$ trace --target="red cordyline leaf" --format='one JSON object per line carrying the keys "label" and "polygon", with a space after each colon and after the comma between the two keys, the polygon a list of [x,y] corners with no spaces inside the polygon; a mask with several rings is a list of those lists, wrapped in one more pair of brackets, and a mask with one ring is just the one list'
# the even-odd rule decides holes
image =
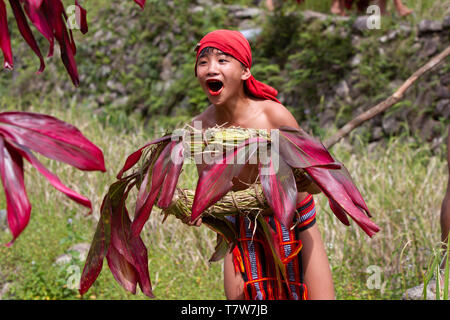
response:
{"label": "red cordyline leaf", "polygon": [[14,239],[6,245],[11,246],[14,240],[28,224],[30,216],[31,208],[25,188],[23,170],[23,162],[21,156],[5,142],[3,138],[0,135],[0,174],[6,197],[7,207],[7,213],[8,223]]}
{"label": "red cordyline leaf", "polygon": [[89,289],[98,276],[101,271],[104,257],[106,256],[111,271],[116,280],[128,291],[135,293],[138,282],[143,293],[152,298],[154,297],[152,290],[148,269],[148,259],[147,250],[141,238],[139,237],[130,237],[131,223],[125,203],[129,192],[134,186],[136,182],[131,179],[124,179],[112,184],[104,198],[102,205],[102,218],[99,222],[85,265],[81,278],[79,291],[82,295]]}
{"label": "red cordyline leaf", "polygon": [[135,269],[119,252],[114,246],[111,246],[106,256],[109,267],[114,277],[118,283],[122,285],[127,291],[133,293],[131,294],[136,294],[136,287],[138,280],[138,276]]}
{"label": "red cordyline leaf", "polygon": [[43,72],[45,68],[45,65],[43,57],[37,43],[29,26],[24,13],[20,4],[18,0],[9,0],[11,6],[20,32],[25,40],[38,57],[40,61],[40,67],[37,73]]}
{"label": "red cordyline leaf", "polygon": [[296,206],[298,193],[294,175],[292,170],[281,157],[278,157],[277,162],[278,168],[274,168],[273,158],[271,156],[267,165],[259,163],[259,177],[264,194],[267,201],[274,213],[274,215],[286,228],[290,228],[292,224]]}
{"label": "red cordyline leaf", "polygon": [[340,164],[336,163],[331,155],[321,142],[306,133],[306,132],[299,128],[298,129],[286,126],[281,126],[279,129],[279,135],[274,137],[272,140],[272,148],[279,149],[280,156],[292,167],[296,168],[319,167],[324,167],[330,169],[340,169]]}
{"label": "red cordyline leaf", "polygon": [[53,28],[54,35],[59,44],[60,48],[61,58],[66,69],[70,76],[72,81],[75,86],[79,86],[79,79],[76,64],[74,57],[76,53],[76,47],[71,36],[71,30],[67,32],[66,22],[67,18],[61,0],[46,0],[42,2],[41,8],[46,12],[46,17],[48,18],[49,24]]}
{"label": "red cordyline leaf", "polygon": [[293,222],[297,197],[297,189],[293,172],[291,168],[323,167],[329,169],[338,169],[342,166],[337,163],[322,144],[302,130],[285,126],[281,126],[278,131],[272,131],[271,138],[271,154],[266,165],[260,161],[259,166],[259,176],[263,192],[277,220],[283,224],[286,228],[290,228]]}
{"label": "red cordyline leaf", "polygon": [[[154,299],[148,268],[148,257],[147,250],[140,236],[135,236],[131,237],[131,222],[125,206],[119,208],[118,212],[113,212],[111,228],[111,244],[118,252],[134,269],[135,274],[137,275],[136,279],[143,293],[149,297]],[[116,279],[119,277],[117,274]]]}
{"label": "red cordyline leaf", "polygon": [[63,193],[71,199],[80,204],[92,210],[91,202],[85,197],[79,194],[66,186],[60,181],[58,177],[47,169],[31,152],[27,147],[22,146],[12,143],[12,145],[17,152],[24,158],[43,175],[44,175],[51,184],[59,191]]}
{"label": "red cordyline leaf", "polygon": [[9,30],[7,22],[6,7],[4,1],[0,0],[0,49],[2,50],[4,57],[4,68],[13,69],[13,59],[10,39]]}
{"label": "red cordyline leaf", "polygon": [[160,138],[155,139],[134,152],[127,158],[123,167],[119,172],[117,176],[117,179],[121,179],[123,175],[123,173],[127,171],[133,167],[140,159],[142,155],[143,150],[148,147],[154,144],[158,144],[159,143],[170,139],[172,137],[169,135],[167,135]]}
{"label": "red cordyline leaf", "polygon": [[[28,160],[39,172],[45,176],[54,187],[78,203],[91,209],[91,202],[85,197],[80,195],[63,184],[56,175],[52,173],[32,154],[31,149],[38,152],[49,158],[65,162],[82,170],[98,170],[105,171],[102,151],[84,137],[78,129],[53,117],[33,113],[21,112],[5,112],[0,114],[0,139],[4,145],[1,161],[9,161],[3,159],[14,159],[17,183],[15,184],[5,178],[3,183],[5,191],[10,200],[15,199],[19,205],[15,206],[10,204],[7,210],[9,224],[13,237],[10,246],[28,224],[31,207],[19,203],[23,201],[28,202],[25,191],[17,187],[23,183],[23,174],[18,174],[17,168],[22,168],[22,157]],[[8,174],[7,170],[2,173],[6,178]],[[11,167],[12,165],[6,162]]]}
{"label": "red cordyline leaf", "polygon": [[279,143],[280,155],[291,167],[302,168],[317,185],[328,198],[330,207],[339,220],[349,226],[349,222],[345,214],[349,215],[370,237],[379,231],[379,227],[369,219],[370,215],[368,208],[361,195],[350,176],[346,168],[332,157],[323,145],[308,135],[302,130],[285,126],[280,127],[280,139]]}
{"label": "red cordyline leaf", "polygon": [[134,0],[142,9],[144,8],[146,0]]}
{"label": "red cordyline leaf", "polygon": [[25,0],[25,2],[30,4],[32,7],[39,8],[41,5],[43,1],[44,0]]}
{"label": "red cordyline leaf", "polygon": [[115,279],[128,291],[134,294],[136,291],[136,285],[139,285],[144,294],[152,298],[154,297],[152,290],[148,269],[148,259],[147,250],[141,238],[139,237],[130,238],[131,224],[125,203],[129,192],[134,186],[136,182],[130,182],[134,179],[130,179],[122,179],[111,185],[102,202],[101,217],[87,257],[81,278],[79,291],[81,295],[87,292],[97,278],[102,269],[104,257],[106,257],[111,271]]}
{"label": "red cordyline leaf", "polygon": [[24,3],[24,8],[27,15],[30,20],[40,33],[48,40],[49,44],[49,51],[47,57],[52,57],[54,50],[54,39],[53,32],[45,13],[41,7],[40,9],[41,0],[39,5],[32,5],[31,3],[27,2]]}
{"label": "red cordyline leaf", "polygon": [[173,144],[171,152],[171,160],[168,166],[167,174],[164,180],[161,190],[161,194],[158,200],[157,205],[159,208],[164,209],[168,208],[171,203],[177,184],[181,171],[183,165],[184,157],[184,146],[182,142]]}
{"label": "red cordyline leaf", "polygon": [[244,166],[255,153],[258,150],[258,142],[267,143],[266,139],[258,137],[248,139],[231,151],[214,159],[211,164],[207,164],[203,169],[198,180],[195,192],[192,208],[191,221],[197,220],[203,211],[221,199],[233,186],[232,180],[234,176],[238,176],[242,170]]}
{"label": "red cordyline leaf", "polygon": [[338,170],[328,170],[321,168],[306,168],[305,170],[322,191],[328,198],[334,200],[330,203],[330,207],[336,215],[344,224],[348,224],[348,220],[343,218],[343,213],[347,214],[371,237],[380,230],[378,226],[369,219],[370,215],[368,210],[359,192],[356,188],[344,169]]}
{"label": "red cordyline leaf", "polygon": [[[135,214],[131,229],[131,236],[134,237],[138,236],[149,217],[154,204],[161,191],[161,195],[158,204],[162,205],[161,208],[167,208],[170,204],[176,187],[183,163],[183,141],[170,141],[172,142],[160,144],[161,151],[155,150],[155,154],[157,158],[149,167],[140,188],[136,205]],[[151,183],[149,185],[149,179],[151,179]]]}
{"label": "red cordyline leaf", "polygon": [[36,113],[24,112],[4,112],[0,114],[0,135],[3,135],[5,139],[26,147],[43,155],[48,158],[64,162],[79,169],[88,171],[95,170],[106,171],[104,164],[103,152],[95,145],[83,136],[83,134],[75,127],[51,116]]}
{"label": "red cordyline leaf", "polygon": [[[58,41],[60,47],[61,59],[75,86],[79,86],[79,78],[75,59],[76,47],[71,30],[66,27],[67,16],[63,4],[61,0],[9,0],[15,16],[19,30],[23,37],[33,50],[40,60],[40,67],[38,73],[42,72],[45,68],[45,64],[39,47],[28,25],[28,23],[23,13],[22,4],[26,14],[32,23],[43,36],[48,40],[50,45],[47,57],[53,56],[54,48],[54,38]],[[13,58],[7,21],[6,8],[4,0],[0,0],[0,47],[4,56],[4,68],[13,69]],[[76,19],[82,33],[88,33],[87,12],[80,4],[78,0],[75,0],[76,12]],[[145,0],[134,0],[143,9],[145,4]]]}
{"label": "red cordyline leaf", "polygon": [[75,0],[75,5],[77,8],[77,17],[78,17],[79,14],[79,22],[78,19],[77,19],[77,23],[79,23],[80,29],[80,31],[84,34],[86,34],[88,31],[87,16],[87,11],[79,4],[78,0]]}
{"label": "red cordyline leaf", "polygon": [[[54,37],[58,41],[60,48],[61,58],[66,69],[70,76],[72,81],[75,86],[79,86],[79,79],[75,59],[76,49],[71,30],[67,30],[66,23],[67,17],[61,0],[28,1],[22,0],[26,14],[30,20],[44,37],[49,41],[50,45],[48,56],[53,56]],[[45,67],[42,55],[35,39],[28,25],[19,0],[10,0],[11,5],[20,31],[23,37],[39,58],[41,65],[38,72],[42,72]],[[5,59],[5,67],[12,68],[12,56],[10,46],[9,34],[6,22],[6,9],[3,0],[0,0],[0,43]],[[86,11],[76,2],[76,6],[79,14],[82,33],[87,31]]]}
{"label": "red cordyline leaf", "polygon": [[[82,295],[88,291],[97,278],[101,271],[103,266],[103,261],[107,254],[110,246],[111,232],[112,207],[113,203],[111,197],[112,196],[119,197],[120,200],[128,183],[128,180],[121,180],[111,185],[102,202],[100,213],[101,215],[91,245],[89,252],[86,259],[82,275],[81,275],[79,292]],[[117,206],[117,199],[113,202]]]}

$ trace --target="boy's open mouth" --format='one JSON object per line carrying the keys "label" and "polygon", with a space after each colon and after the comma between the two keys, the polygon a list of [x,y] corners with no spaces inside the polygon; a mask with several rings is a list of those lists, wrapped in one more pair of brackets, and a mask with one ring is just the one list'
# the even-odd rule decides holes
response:
{"label": "boy's open mouth", "polygon": [[210,94],[213,96],[216,96],[220,94],[223,89],[223,83],[219,80],[208,80],[207,83],[206,82]]}

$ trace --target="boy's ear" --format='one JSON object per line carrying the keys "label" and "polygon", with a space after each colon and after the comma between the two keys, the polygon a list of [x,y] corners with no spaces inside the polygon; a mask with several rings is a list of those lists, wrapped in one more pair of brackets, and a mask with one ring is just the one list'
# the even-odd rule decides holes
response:
{"label": "boy's ear", "polygon": [[243,73],[242,74],[241,79],[244,81],[250,78],[251,76],[251,72],[249,68],[248,67],[244,67],[243,69]]}

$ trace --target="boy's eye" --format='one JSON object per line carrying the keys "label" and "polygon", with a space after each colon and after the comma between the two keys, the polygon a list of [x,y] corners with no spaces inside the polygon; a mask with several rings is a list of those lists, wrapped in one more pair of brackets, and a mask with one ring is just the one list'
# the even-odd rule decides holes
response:
{"label": "boy's eye", "polygon": [[224,62],[228,62],[228,60],[224,59],[219,59],[219,62],[222,62],[220,63]]}

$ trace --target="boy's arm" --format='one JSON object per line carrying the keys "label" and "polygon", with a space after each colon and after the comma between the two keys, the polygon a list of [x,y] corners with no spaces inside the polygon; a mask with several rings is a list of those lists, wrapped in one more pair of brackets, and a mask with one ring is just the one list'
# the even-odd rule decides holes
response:
{"label": "boy's arm", "polygon": [[[314,300],[318,299],[322,300],[329,299],[335,299],[335,295],[331,271],[328,259],[320,233],[316,224],[301,232],[299,237],[303,244],[302,253],[302,261],[304,272],[304,277],[308,292],[308,298]],[[276,129],[283,125],[298,128],[300,127],[295,119],[288,109],[277,103],[273,103],[267,110],[266,114],[267,118],[270,123],[272,128]],[[304,199],[309,195],[305,191],[298,194],[298,199],[297,203]]]}
{"label": "boy's arm", "polygon": [[304,281],[307,287],[308,293],[308,299],[313,300],[331,300],[335,299],[335,295],[332,275],[328,259],[320,233],[316,223],[313,226],[304,231],[299,233],[299,238],[302,242],[303,246],[302,251],[302,264],[304,275]]}

